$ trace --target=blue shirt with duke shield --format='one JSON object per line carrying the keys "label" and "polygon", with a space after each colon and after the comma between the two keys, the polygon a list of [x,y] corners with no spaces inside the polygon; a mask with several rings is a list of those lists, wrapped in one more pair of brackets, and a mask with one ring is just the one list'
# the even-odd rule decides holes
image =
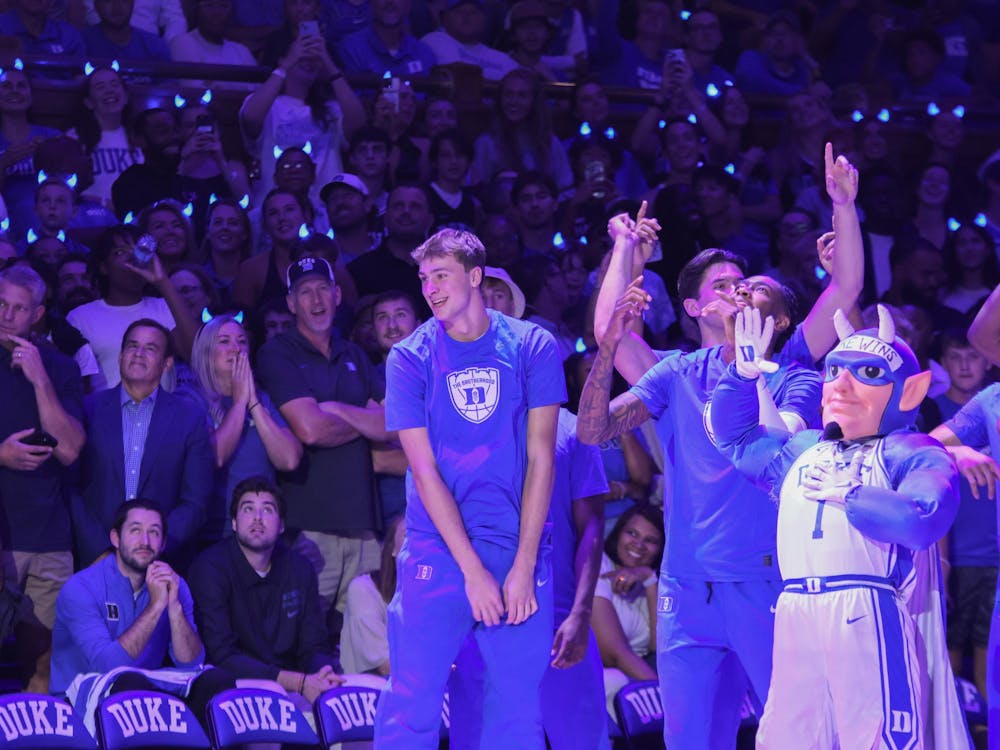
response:
{"label": "blue shirt with duke shield", "polygon": [[[562,403],[566,396],[562,367],[552,335],[537,326],[488,310],[490,324],[486,333],[474,342],[454,341],[435,318],[424,323],[405,340],[396,344],[389,353],[386,369],[386,426],[390,431],[426,427],[441,478],[454,497],[470,539],[483,539],[513,550],[517,545],[520,526],[520,508],[527,463],[527,425],[529,409]],[[409,470],[406,479],[407,503],[406,530],[438,534],[421,501]]]}
{"label": "blue shirt with duke shield", "polygon": [[[712,437],[708,408],[713,390],[729,364],[722,357],[721,345],[663,359],[651,368],[631,390],[645,405],[657,422],[657,431],[663,444],[673,443],[673,483],[671,504],[665,517],[666,548],[662,568],[663,575],[696,580],[721,581],[769,580],[779,578],[776,553],[777,504],[737,471],[731,462],[720,453]],[[779,410],[798,414],[807,425],[813,423],[820,404],[821,382],[816,372],[793,365],[764,376]]]}

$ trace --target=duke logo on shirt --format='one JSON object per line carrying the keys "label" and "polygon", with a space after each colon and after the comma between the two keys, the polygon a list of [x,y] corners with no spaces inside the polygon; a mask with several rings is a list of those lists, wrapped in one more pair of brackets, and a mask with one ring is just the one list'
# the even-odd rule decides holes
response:
{"label": "duke logo on shirt", "polygon": [[467,420],[476,424],[482,423],[494,413],[499,399],[499,370],[495,368],[483,368],[474,367],[447,374],[447,381],[451,400],[458,413]]}
{"label": "duke logo on shirt", "polygon": [[430,580],[432,576],[433,568],[429,565],[417,565],[416,580]]}

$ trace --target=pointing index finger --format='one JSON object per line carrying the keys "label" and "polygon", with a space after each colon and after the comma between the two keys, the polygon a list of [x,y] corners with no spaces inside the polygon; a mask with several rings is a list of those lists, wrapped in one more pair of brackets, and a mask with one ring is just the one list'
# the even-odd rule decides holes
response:
{"label": "pointing index finger", "polygon": [[825,149],[824,153],[826,174],[830,174],[832,171],[834,166],[833,151],[833,147],[831,142],[826,142]]}
{"label": "pointing index finger", "polygon": [[637,224],[645,218],[646,213],[648,204],[647,205],[647,201],[643,200],[637,213],[636,220]]}

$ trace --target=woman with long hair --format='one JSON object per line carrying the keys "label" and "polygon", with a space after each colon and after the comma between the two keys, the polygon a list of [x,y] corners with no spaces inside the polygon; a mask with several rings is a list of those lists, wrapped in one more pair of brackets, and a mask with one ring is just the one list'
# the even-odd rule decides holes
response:
{"label": "woman with long hair", "polygon": [[237,201],[230,199],[220,199],[209,206],[206,218],[206,231],[201,253],[205,259],[205,269],[212,278],[223,304],[228,304],[231,299],[231,289],[239,271],[240,264],[251,255],[252,233],[251,223],[247,214]]}
{"label": "woman with long hair", "polygon": [[573,184],[573,176],[567,155],[553,133],[538,74],[526,69],[514,69],[503,77],[499,84],[491,128],[475,141],[473,171],[481,182],[488,183],[498,172],[509,170],[520,172],[537,169],[553,179],[560,191],[568,190]]}
{"label": "woman with long hair", "polygon": [[950,170],[944,165],[931,163],[927,165],[920,173],[914,195],[914,205],[910,219],[918,235],[930,242],[937,248],[942,249],[949,235],[947,210],[950,203],[952,179]]}
{"label": "woman with long hair", "polygon": [[185,262],[196,263],[201,260],[195,241],[194,231],[181,205],[172,199],[164,199],[144,208],[139,215],[137,225],[140,233],[151,235],[156,241],[157,253],[168,275],[178,266]]}
{"label": "woman with long hair", "polygon": [[273,483],[276,471],[293,471],[298,465],[304,450],[266,393],[257,389],[249,357],[249,337],[241,322],[233,315],[217,315],[203,325],[195,338],[191,361],[195,380],[192,395],[206,404],[212,424],[212,443],[217,470],[215,486],[207,516],[205,535],[212,541],[229,534],[228,501],[237,483],[251,476],[262,475]]}
{"label": "woman with long hair", "polygon": [[957,229],[951,232],[944,246],[944,262],[947,281],[942,291],[941,304],[967,315],[977,309],[980,304],[1000,282],[1000,263],[997,258],[996,245],[990,232],[984,227],[977,225],[972,218],[961,222]]}

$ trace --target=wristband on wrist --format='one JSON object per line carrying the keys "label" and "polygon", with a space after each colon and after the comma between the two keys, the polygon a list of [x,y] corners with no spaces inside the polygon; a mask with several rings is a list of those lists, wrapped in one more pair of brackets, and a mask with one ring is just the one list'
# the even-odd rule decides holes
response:
{"label": "wristband on wrist", "polygon": [[252,412],[253,408],[254,408],[260,405],[260,401],[257,401],[252,404],[247,409],[248,413]]}

